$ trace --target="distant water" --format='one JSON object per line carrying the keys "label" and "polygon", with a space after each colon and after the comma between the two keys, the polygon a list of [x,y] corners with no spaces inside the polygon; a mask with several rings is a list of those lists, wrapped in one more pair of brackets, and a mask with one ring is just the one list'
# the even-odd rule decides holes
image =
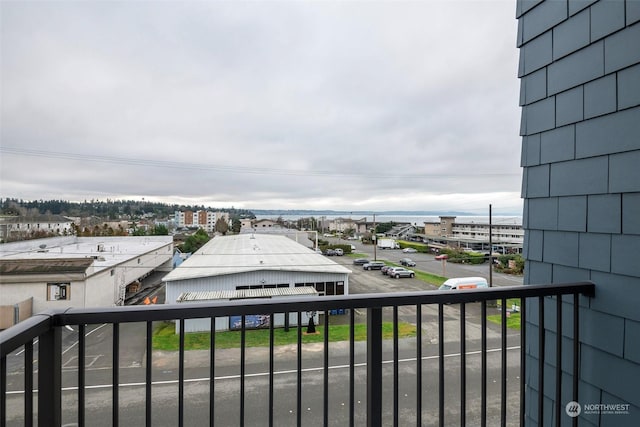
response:
{"label": "distant water", "polygon": [[[440,218],[436,216],[382,215],[376,215],[375,218],[376,223],[397,222],[413,224],[419,226],[423,226],[425,222],[439,222]],[[492,223],[496,225],[503,224],[507,224],[522,225],[522,216],[492,216]],[[474,223],[489,224],[489,216],[456,216],[456,223]],[[374,221],[373,216],[343,215],[319,215],[314,218],[319,219],[323,218],[330,220],[341,218],[350,218],[353,220],[360,220],[364,218],[368,221]],[[309,218],[309,215],[279,215],[286,221],[294,221],[303,218]],[[279,216],[262,215],[257,215],[257,219],[267,219],[276,220]]]}

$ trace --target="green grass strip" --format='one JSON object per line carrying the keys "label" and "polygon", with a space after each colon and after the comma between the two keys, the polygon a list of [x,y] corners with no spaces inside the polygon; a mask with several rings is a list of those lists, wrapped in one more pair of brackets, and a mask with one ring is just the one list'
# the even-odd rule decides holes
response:
{"label": "green grass strip", "polygon": [[[179,350],[179,338],[175,331],[175,324],[171,322],[162,322],[156,327],[153,337],[153,349],[158,350],[175,351]],[[185,350],[202,350],[209,349],[210,333],[206,332],[185,333]],[[240,331],[221,331],[215,333],[215,341],[217,349],[234,348],[240,347]],[[246,347],[265,347],[269,345],[269,329],[252,329],[245,332]],[[274,346],[297,344],[297,327],[291,327],[289,332],[285,332],[283,328],[274,328]],[[349,341],[350,325],[332,325],[329,329],[329,341],[335,342],[340,341]],[[303,334],[302,339],[302,344],[324,342],[324,326],[316,326],[317,334],[306,335],[306,324],[302,329]],[[405,322],[399,322],[398,327],[398,338],[414,337],[416,333],[416,326]],[[365,341],[367,332],[365,324],[354,324],[355,341]],[[393,335],[393,322],[384,322],[382,326],[383,339],[391,339]]]}
{"label": "green grass strip", "polygon": [[[520,313],[511,313],[507,318],[507,328],[521,330],[521,318]],[[501,320],[501,314],[497,314],[495,315],[491,315],[487,316],[487,320],[491,322],[496,324],[501,325],[502,321]]]}

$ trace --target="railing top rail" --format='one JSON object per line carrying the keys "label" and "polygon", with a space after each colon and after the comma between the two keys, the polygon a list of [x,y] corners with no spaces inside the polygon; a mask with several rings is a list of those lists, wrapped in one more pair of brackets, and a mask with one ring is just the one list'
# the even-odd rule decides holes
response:
{"label": "railing top rail", "polygon": [[43,312],[32,316],[7,329],[0,332],[0,357],[4,357],[21,346],[48,331],[55,325],[53,317],[57,314],[53,312]]}
{"label": "railing top rail", "polygon": [[337,309],[375,308],[423,304],[452,304],[478,302],[508,298],[521,298],[573,294],[594,295],[595,285],[591,282],[578,282],[574,283],[497,287],[459,291],[432,291],[314,297],[288,297],[284,299],[250,299],[231,301],[215,301],[203,303],[195,303],[79,309],[71,308],[64,311],[53,311],[35,316],[7,330],[0,333],[0,352],[3,357],[11,351],[53,326],[112,323],[156,321],[232,316],[237,315],[264,314],[290,312],[319,311]]}

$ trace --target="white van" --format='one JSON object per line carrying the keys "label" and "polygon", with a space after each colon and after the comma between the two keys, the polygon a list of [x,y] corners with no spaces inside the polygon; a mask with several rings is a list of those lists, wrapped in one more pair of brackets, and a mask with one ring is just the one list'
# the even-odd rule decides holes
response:
{"label": "white van", "polygon": [[440,286],[439,290],[461,290],[468,289],[487,288],[488,286],[487,280],[481,277],[463,277],[461,278],[452,278],[447,280]]}

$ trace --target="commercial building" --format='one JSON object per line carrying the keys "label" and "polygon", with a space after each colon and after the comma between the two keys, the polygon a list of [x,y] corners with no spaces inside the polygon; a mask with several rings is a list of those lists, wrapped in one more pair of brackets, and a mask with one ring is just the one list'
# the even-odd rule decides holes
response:
{"label": "commercial building", "polygon": [[32,298],[32,312],[36,313],[49,309],[57,309],[69,307],[106,307],[123,304],[127,291],[137,287],[142,279],[154,271],[171,271],[174,242],[170,236],[120,237],[81,237],[69,236],[7,243],[0,245],[0,306],[13,308],[17,305]]}
{"label": "commercial building", "polygon": [[[177,304],[194,298],[185,298],[185,293],[208,292],[259,290],[259,297],[287,297],[278,290],[305,287],[311,288],[318,296],[331,295],[347,295],[348,291],[350,270],[287,237],[278,235],[253,233],[228,236],[218,236],[211,240],[178,267],[162,279],[166,285],[166,304]],[[206,322],[188,321],[185,327],[189,330],[208,330],[211,326]],[[216,325],[216,329],[229,329],[229,319],[220,319]],[[223,298],[233,299],[239,296],[234,294]],[[199,300],[209,300],[207,296]],[[220,299],[219,295],[212,299]]]}
{"label": "commercial building", "polygon": [[524,230],[519,220],[498,221],[490,226],[487,222],[456,222],[456,216],[440,216],[440,221],[424,222],[424,241],[436,247],[449,246],[481,251],[489,251],[489,234],[491,228],[491,237],[494,251],[505,253],[522,253],[524,238]]}

